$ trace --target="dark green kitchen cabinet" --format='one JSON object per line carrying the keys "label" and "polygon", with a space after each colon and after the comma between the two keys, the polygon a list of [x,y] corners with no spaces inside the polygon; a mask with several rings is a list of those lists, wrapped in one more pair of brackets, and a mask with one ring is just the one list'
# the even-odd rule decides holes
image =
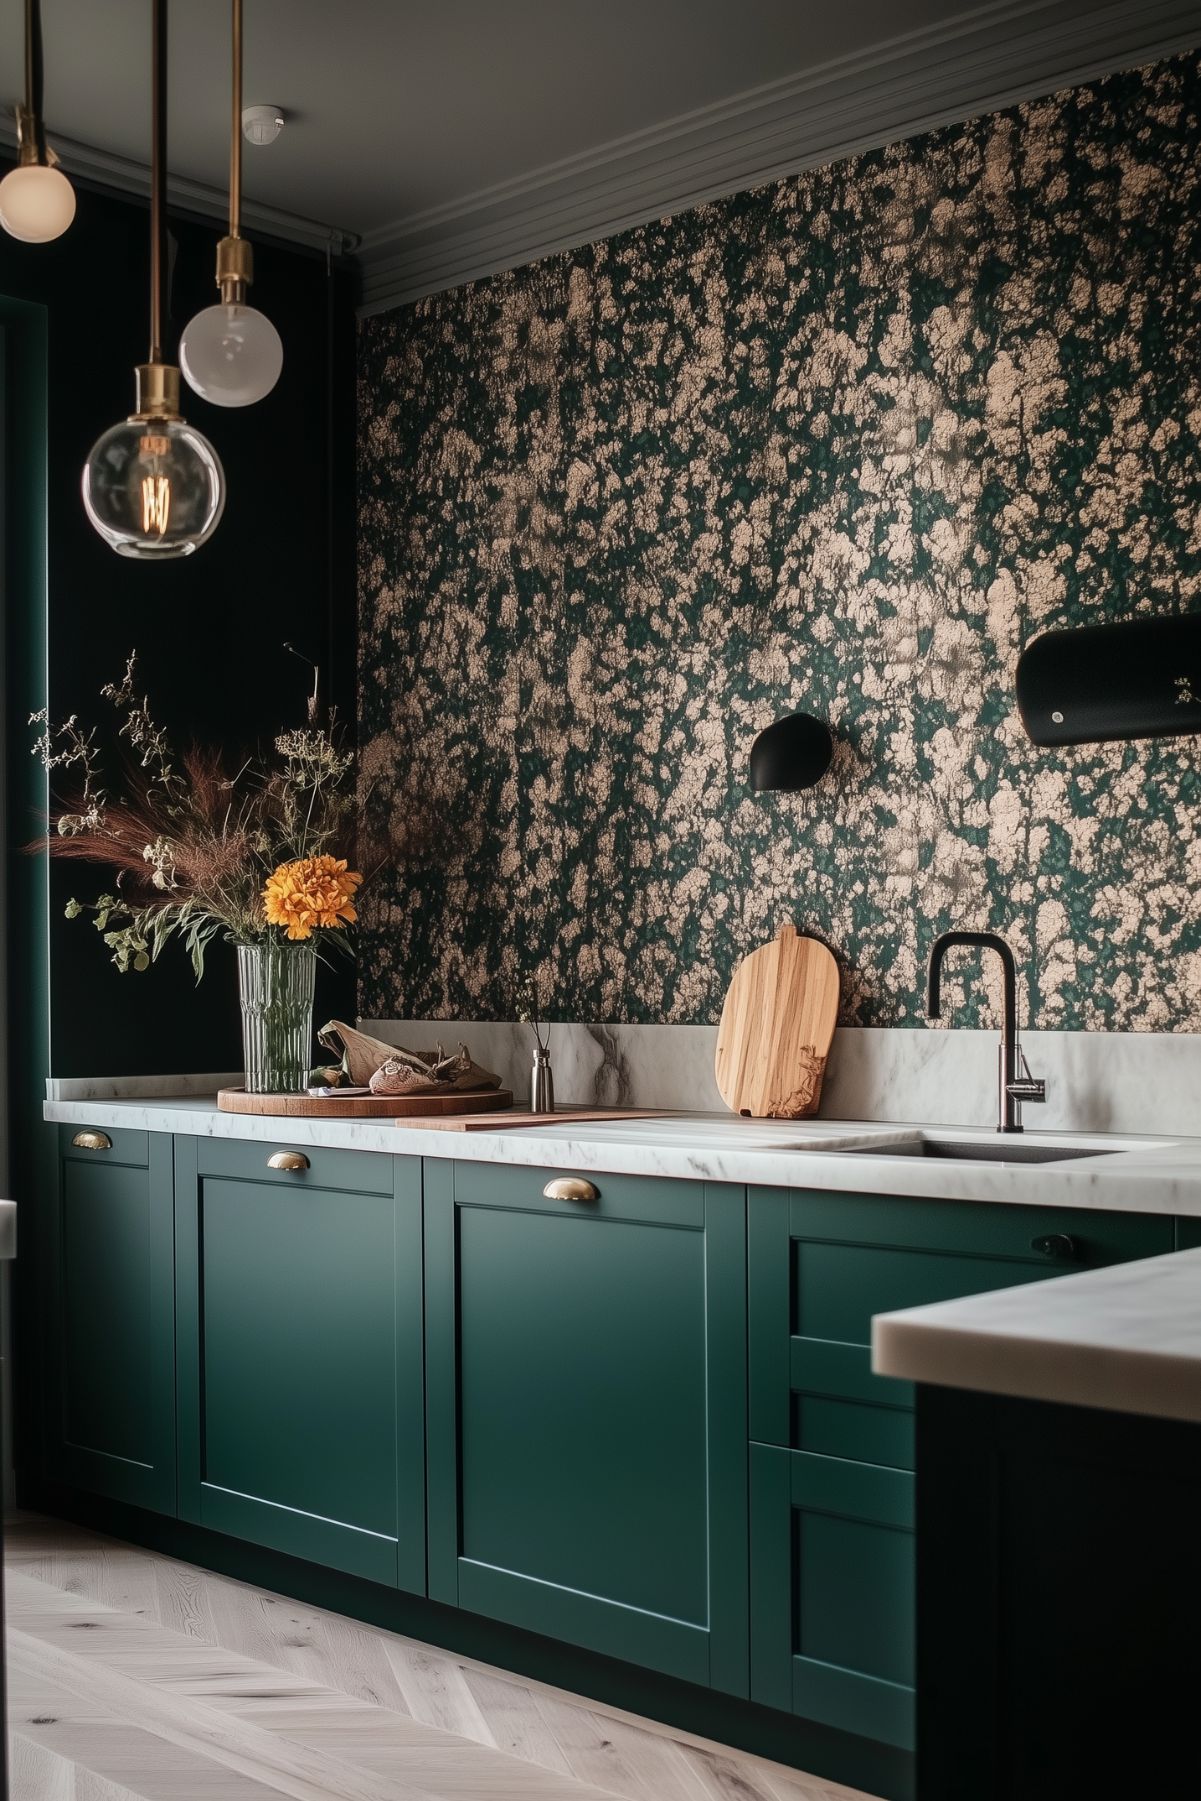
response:
{"label": "dark green kitchen cabinet", "polygon": [[1174,1242],[1173,1220],[1145,1215],[754,1188],[748,1198],[751,1485],[751,1696],[759,1702],[905,1749],[913,1744],[913,1391],[910,1385],[873,1374],[869,1357],[872,1315],[1170,1251]]}
{"label": "dark green kitchen cabinet", "polygon": [[176,1140],[180,1516],[205,1526],[368,1579],[425,1592],[423,1403],[421,1169],[419,1159],[308,1147],[289,1153],[295,1167],[272,1167],[272,1156],[290,1158],[287,1145],[181,1138]]}
{"label": "dark green kitchen cabinet", "polygon": [[764,1704],[903,1749],[913,1749],[915,1593],[913,1475],[908,1471],[757,1444],[751,1447],[753,1694]]}
{"label": "dark green kitchen cabinet", "polygon": [[745,1379],[745,1196],[741,1187],[597,1174],[590,1198],[556,1198],[543,1191],[569,1171],[465,1162],[426,1165],[426,1246],[429,1586],[430,1598],[732,1694],[747,1693],[747,1435]]}
{"label": "dark green kitchen cabinet", "polygon": [[49,1290],[46,1303],[47,1461],[51,1474],[74,1487],[168,1514],[176,1508],[174,1353],[173,1209],[171,1139],[141,1131],[63,1127],[59,1129],[58,1186],[49,1221]]}

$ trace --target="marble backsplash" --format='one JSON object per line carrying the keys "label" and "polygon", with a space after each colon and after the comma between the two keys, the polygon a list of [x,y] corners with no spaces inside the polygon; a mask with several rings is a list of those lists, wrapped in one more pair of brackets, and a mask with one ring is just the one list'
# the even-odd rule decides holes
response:
{"label": "marble backsplash", "polygon": [[[1152,1133],[1201,1133],[1201,1035],[1028,1031],[1022,1041],[1033,1074],[1047,1080],[1047,1103],[1025,1109],[1029,1128]],[[855,1028],[836,1032],[820,1112],[826,1118],[989,1126],[996,1121],[998,1033],[994,1030]],[[557,1103],[724,1111],[714,1078],[715,1026],[551,1024],[551,1053]],[[476,1059],[499,1073],[521,1102],[528,1098],[532,1028],[513,1022],[363,1021],[363,1030],[414,1049],[467,1042]]]}
{"label": "marble backsplash", "polygon": [[[1026,1125],[1032,1129],[1201,1135],[1201,1035],[1027,1031],[1022,1040],[1033,1073],[1047,1082],[1047,1104],[1026,1108]],[[820,1114],[829,1119],[872,1120],[985,1127],[995,1124],[998,1034],[993,1030],[854,1028],[836,1033]],[[557,1103],[725,1112],[714,1078],[715,1026],[552,1024],[550,1030]],[[414,1049],[467,1042],[477,1060],[498,1072],[522,1105],[528,1100],[532,1036],[529,1025],[496,1022],[363,1020],[363,1030]],[[237,1073],[51,1080],[47,1086],[50,1099],[76,1100],[204,1095],[242,1080]]]}

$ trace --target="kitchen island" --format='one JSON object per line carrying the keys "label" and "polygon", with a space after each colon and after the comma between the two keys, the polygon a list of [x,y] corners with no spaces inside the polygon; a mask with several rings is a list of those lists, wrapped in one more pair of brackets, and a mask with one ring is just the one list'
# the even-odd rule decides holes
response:
{"label": "kitchen island", "polygon": [[1201,1576],[1201,1249],[1065,1277],[1048,1298],[1018,1288],[885,1315],[874,1321],[874,1370],[917,1383],[917,1529],[919,1534],[917,1768],[919,1801],[1094,1801],[1103,1796],[1195,1794],[1201,1773],[1194,1723],[1201,1664],[1196,1625]]}

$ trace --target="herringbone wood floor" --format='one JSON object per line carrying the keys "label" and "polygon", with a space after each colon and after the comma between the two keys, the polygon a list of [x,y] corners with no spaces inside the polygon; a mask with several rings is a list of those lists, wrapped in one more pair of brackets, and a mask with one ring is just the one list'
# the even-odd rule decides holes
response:
{"label": "herringbone wood floor", "polygon": [[25,1516],[6,1527],[11,1793],[13,1801],[313,1801],[726,1801],[866,1801],[855,1792],[421,1644],[59,1522]]}

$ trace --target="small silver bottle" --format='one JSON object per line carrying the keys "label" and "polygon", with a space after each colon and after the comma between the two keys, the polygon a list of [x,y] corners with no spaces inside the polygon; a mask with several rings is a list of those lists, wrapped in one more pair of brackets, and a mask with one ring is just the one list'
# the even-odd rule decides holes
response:
{"label": "small silver bottle", "polygon": [[530,1105],[532,1113],[550,1113],[555,1110],[553,1078],[548,1049],[538,1045],[534,1052],[532,1068]]}

